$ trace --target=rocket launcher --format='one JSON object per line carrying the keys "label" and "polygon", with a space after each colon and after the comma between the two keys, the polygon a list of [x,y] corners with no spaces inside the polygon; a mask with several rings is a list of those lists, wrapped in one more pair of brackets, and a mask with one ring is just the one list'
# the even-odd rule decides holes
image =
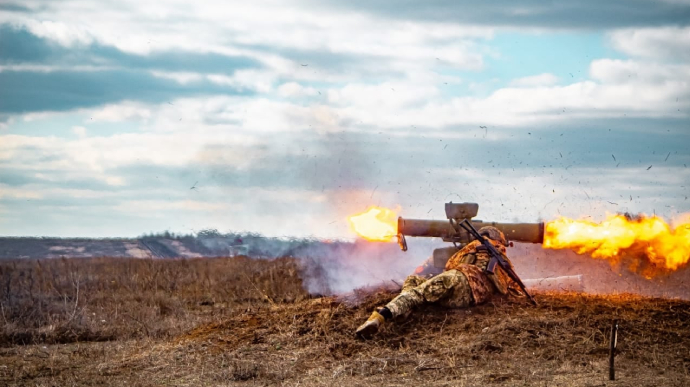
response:
{"label": "rocket launcher", "polygon": [[453,246],[435,249],[433,253],[434,266],[438,268],[444,268],[447,261],[451,256],[465,245],[475,239],[466,229],[453,227],[453,222],[459,224],[466,219],[474,228],[478,230],[486,226],[493,226],[503,232],[506,238],[510,243],[514,242],[537,243],[542,244],[544,239],[544,223],[511,223],[489,222],[473,219],[477,214],[479,206],[477,203],[451,203],[445,203],[445,210],[448,221],[398,218],[398,243],[403,251],[407,251],[406,237],[433,237],[440,238],[444,241],[453,243]]}

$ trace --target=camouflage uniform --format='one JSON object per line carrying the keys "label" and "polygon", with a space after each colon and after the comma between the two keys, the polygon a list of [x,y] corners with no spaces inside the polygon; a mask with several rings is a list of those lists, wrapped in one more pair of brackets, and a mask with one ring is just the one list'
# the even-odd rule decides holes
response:
{"label": "camouflage uniform", "polygon": [[[519,288],[498,265],[492,274],[485,271],[490,260],[490,255],[484,246],[478,241],[472,241],[452,256],[448,261],[443,272],[429,279],[416,275],[411,275],[405,280],[401,293],[384,307],[373,313],[369,319],[356,330],[364,338],[376,332],[379,326],[386,320],[400,316],[405,317],[416,307],[424,303],[436,303],[448,307],[459,308],[471,306],[483,303],[490,299],[494,293],[506,294],[510,292],[514,294],[519,294]],[[504,258],[510,263],[506,255],[505,238],[500,231],[492,227],[485,227],[480,231]]]}
{"label": "camouflage uniform", "polygon": [[[495,291],[505,295],[508,291],[510,280],[501,268],[496,268],[495,274],[484,272],[490,260],[488,252],[480,247],[482,242],[473,241],[456,253],[448,260],[444,272],[429,279],[415,275],[410,276],[405,280],[401,294],[388,303],[386,307],[394,317],[407,315],[413,308],[425,302],[434,303],[449,307],[460,308],[480,304],[487,301]],[[505,247],[498,242],[490,241],[505,258]]]}

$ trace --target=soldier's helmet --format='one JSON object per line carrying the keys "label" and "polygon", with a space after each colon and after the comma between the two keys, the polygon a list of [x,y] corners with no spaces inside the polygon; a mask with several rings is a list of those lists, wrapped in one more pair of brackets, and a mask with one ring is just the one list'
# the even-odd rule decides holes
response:
{"label": "soldier's helmet", "polygon": [[492,226],[485,226],[478,230],[479,234],[490,239],[497,241],[506,246],[508,245],[507,241],[504,234],[496,228]]}

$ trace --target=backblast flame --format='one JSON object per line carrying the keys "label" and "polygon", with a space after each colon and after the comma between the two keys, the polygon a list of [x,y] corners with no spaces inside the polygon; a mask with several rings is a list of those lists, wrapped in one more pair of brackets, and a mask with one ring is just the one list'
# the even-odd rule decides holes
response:
{"label": "backblast flame", "polygon": [[575,220],[563,217],[545,224],[544,247],[552,249],[571,249],[580,254],[589,254],[593,257],[607,259],[613,262],[629,261],[631,269],[642,273],[647,277],[685,267],[690,259],[690,222],[679,224],[674,228],[658,217],[619,215],[609,215],[605,221],[599,223],[583,220]]}
{"label": "backblast flame", "polygon": [[394,211],[386,208],[372,206],[367,211],[348,217],[348,221],[352,230],[362,237],[370,241],[391,241],[394,236],[397,235],[397,216]]}

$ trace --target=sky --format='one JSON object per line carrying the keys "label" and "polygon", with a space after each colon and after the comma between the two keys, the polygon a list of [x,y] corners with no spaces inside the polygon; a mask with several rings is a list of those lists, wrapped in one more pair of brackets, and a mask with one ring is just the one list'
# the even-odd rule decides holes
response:
{"label": "sky", "polygon": [[285,0],[278,1],[86,0],[4,0],[0,5],[0,236],[131,237],[150,232],[192,233],[205,229],[300,237],[353,238],[345,217],[374,205],[394,208],[402,217],[444,219],[444,202],[478,202],[481,220],[534,222],[564,216],[601,220],[608,212],[652,213],[672,219],[690,210],[690,0],[467,1]]}

